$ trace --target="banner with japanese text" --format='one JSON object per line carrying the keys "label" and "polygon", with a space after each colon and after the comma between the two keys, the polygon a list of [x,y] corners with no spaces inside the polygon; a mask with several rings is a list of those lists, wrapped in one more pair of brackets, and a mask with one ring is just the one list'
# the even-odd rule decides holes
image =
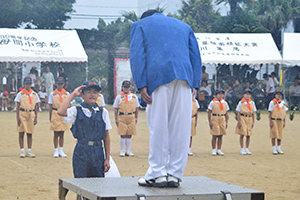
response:
{"label": "banner with japanese text", "polygon": [[0,28],[0,62],[87,62],[87,56],[84,50],[80,40],[75,30],[49,30],[27,29],[12,29]]}
{"label": "banner with japanese text", "polygon": [[248,33],[243,34],[227,33],[195,33],[196,38],[198,42],[199,47],[203,64],[276,64],[280,64],[282,60],[281,56],[272,37],[269,33],[252,34]]}

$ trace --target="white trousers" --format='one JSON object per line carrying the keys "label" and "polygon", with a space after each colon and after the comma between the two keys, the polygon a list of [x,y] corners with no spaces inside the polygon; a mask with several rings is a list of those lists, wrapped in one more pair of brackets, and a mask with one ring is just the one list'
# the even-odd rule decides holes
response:
{"label": "white trousers", "polygon": [[182,179],[187,162],[188,156],[191,128],[192,104],[192,96],[191,89],[187,82],[176,79],[171,82],[171,83],[160,86],[151,94],[152,100],[152,104],[147,106],[147,122],[150,133],[149,146],[149,168],[144,178],[148,180],[163,176],[171,175],[176,177]]}

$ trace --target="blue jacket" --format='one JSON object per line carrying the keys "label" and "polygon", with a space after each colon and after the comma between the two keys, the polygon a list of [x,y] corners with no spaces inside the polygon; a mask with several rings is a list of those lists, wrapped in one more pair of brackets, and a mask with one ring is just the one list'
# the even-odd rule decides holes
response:
{"label": "blue jacket", "polygon": [[185,23],[172,17],[168,17],[160,13],[155,13],[153,15],[140,20],[132,24],[131,29],[130,54],[130,59],[132,75],[138,89],[143,87],[147,87],[148,94],[151,94],[155,89],[161,85],[167,84],[171,82],[175,79],[186,80],[191,88],[199,88],[202,70],[200,53],[197,41],[191,28]]}

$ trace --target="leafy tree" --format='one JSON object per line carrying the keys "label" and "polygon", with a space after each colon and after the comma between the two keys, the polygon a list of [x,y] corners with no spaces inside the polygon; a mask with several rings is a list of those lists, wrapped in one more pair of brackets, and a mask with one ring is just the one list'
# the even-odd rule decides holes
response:
{"label": "leafy tree", "polygon": [[298,0],[253,0],[247,3],[248,7],[248,10],[256,15],[257,15],[260,20],[260,21],[265,28],[269,29],[278,47],[280,48],[281,40],[281,29],[286,27],[288,23],[292,20],[293,21],[298,17],[300,16],[300,1]]}
{"label": "leafy tree", "polygon": [[185,1],[183,0],[182,3],[183,4],[182,8],[178,11],[179,15],[180,16],[173,15],[173,17],[175,17],[181,20],[190,25],[194,32],[213,32],[212,25],[215,20],[220,17],[219,13],[215,11],[214,10],[212,4],[212,0],[191,0]]}
{"label": "leafy tree", "polygon": [[75,0],[22,0],[1,0],[0,14],[1,18],[0,27],[8,27],[10,28],[24,26],[27,28],[53,29],[58,29],[63,28],[65,21],[71,18],[66,14],[73,12],[72,6],[75,2]]}
{"label": "leafy tree", "polygon": [[16,28],[20,22],[21,20],[19,13],[20,13],[23,6],[22,0],[3,0],[1,1],[0,12],[0,27],[5,28]]}
{"label": "leafy tree", "polygon": [[233,15],[234,14],[239,11],[241,11],[241,9],[240,4],[244,2],[244,0],[215,0],[215,1],[217,4],[218,5],[222,3],[227,3],[225,4],[229,3],[230,7],[230,11]]}
{"label": "leafy tree", "polygon": [[260,33],[269,32],[269,30],[263,27],[258,18],[254,15],[250,13],[247,13],[243,11],[239,11],[239,12],[222,17],[219,18],[214,22],[213,27],[214,32],[219,33]]}

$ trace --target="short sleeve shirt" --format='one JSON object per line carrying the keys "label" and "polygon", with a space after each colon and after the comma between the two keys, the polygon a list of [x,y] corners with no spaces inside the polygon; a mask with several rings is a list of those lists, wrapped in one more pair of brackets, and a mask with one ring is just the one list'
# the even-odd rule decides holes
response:
{"label": "short sleeve shirt", "polygon": [[[20,104],[22,97],[22,95],[20,91],[16,96],[14,101],[17,102],[19,102]],[[36,103],[39,103],[40,101],[40,99],[38,95],[36,93]],[[32,96],[33,92],[29,95],[29,96],[25,94],[27,97]]]}
{"label": "short sleeve shirt", "polygon": [[[268,111],[271,112],[274,108],[274,103],[271,101],[269,104],[269,106]],[[279,104],[280,109],[283,105],[284,107],[285,102],[282,100]],[[286,105],[285,107],[285,111],[288,111],[288,107]]]}
{"label": "short sleeve shirt", "polygon": [[[67,117],[63,117],[63,121],[66,123],[70,123],[74,124],[76,120],[77,114],[77,110],[76,106],[74,106],[72,107],[67,109]],[[107,109],[103,108],[102,117],[106,125],[106,130],[111,130],[112,128],[109,116]],[[89,109],[85,108],[80,105],[78,105],[82,107],[83,112],[86,116],[90,118],[92,113],[91,112]]]}
{"label": "short sleeve shirt", "polygon": [[[247,102],[242,102],[240,101],[237,106],[236,111],[241,112],[242,103],[245,103],[243,104],[247,105]],[[255,103],[256,102],[252,101],[254,109],[253,110],[255,113],[257,110],[255,104]]]}
{"label": "short sleeve shirt", "polygon": [[[211,101],[208,107],[209,110],[212,110],[213,109],[214,101]],[[224,100],[221,100],[221,102],[226,104],[227,110],[227,111],[230,110],[228,103]],[[215,102],[218,103],[220,102]]]}
{"label": "short sleeve shirt", "polygon": [[[120,104],[122,100],[121,95],[118,95],[115,100],[115,101],[113,105],[114,108],[119,108],[119,104]],[[137,95],[135,99],[136,103],[136,107],[139,107],[140,105],[137,97]],[[128,101],[129,101],[133,98],[133,94],[129,94],[128,97]]]}
{"label": "short sleeve shirt", "polygon": [[[49,97],[48,104],[53,104],[53,98],[54,100],[53,92],[52,92]],[[69,91],[68,93],[67,91],[67,97],[71,96],[70,95]]]}

